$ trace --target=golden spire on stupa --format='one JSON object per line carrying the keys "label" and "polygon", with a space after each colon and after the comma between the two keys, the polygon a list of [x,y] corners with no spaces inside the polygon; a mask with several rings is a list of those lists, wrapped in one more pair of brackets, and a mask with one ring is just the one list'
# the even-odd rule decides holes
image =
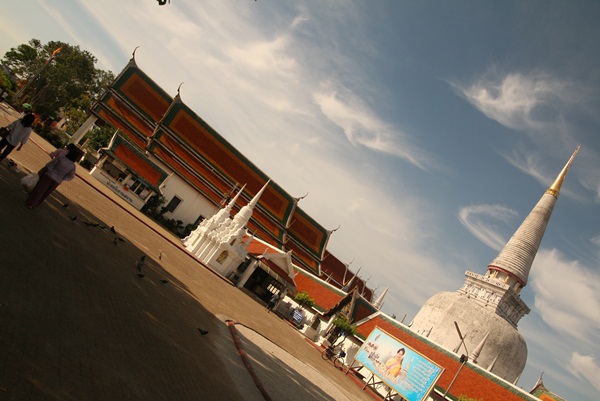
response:
{"label": "golden spire on stupa", "polygon": [[558,197],[559,192],[567,172],[570,166],[581,147],[580,144],[576,149],[563,169],[557,177],[553,184],[547,189],[546,193],[555,196],[553,197]]}

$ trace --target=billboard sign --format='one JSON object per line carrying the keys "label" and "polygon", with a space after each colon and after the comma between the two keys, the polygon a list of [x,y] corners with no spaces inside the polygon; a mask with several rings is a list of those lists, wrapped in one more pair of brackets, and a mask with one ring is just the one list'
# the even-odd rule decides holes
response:
{"label": "billboard sign", "polygon": [[408,401],[421,401],[425,399],[443,372],[443,368],[382,330],[376,327],[369,335],[355,356],[355,360],[359,362],[391,388]]}

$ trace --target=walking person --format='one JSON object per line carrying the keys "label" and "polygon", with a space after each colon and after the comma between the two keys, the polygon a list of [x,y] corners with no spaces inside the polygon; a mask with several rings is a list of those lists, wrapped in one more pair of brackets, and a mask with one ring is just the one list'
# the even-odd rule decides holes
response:
{"label": "walking person", "polygon": [[60,156],[48,162],[44,168],[39,173],[40,179],[25,202],[25,204],[29,209],[33,209],[42,203],[62,182],[71,180],[75,177],[76,169],[75,163],[80,159],[82,155],[81,150],[70,150],[65,156]]}
{"label": "walking person", "polygon": [[76,149],[80,149],[74,143],[70,143],[65,146],[66,147],[59,148],[48,154],[53,159],[57,158],[58,157],[67,155],[70,151]]}
{"label": "walking person", "polygon": [[0,142],[0,162],[9,155],[16,146],[18,151],[20,151],[22,147],[27,141],[32,131],[32,125],[35,120],[35,116],[32,114],[27,114],[19,120],[17,120],[7,126],[8,133]]}
{"label": "walking person", "polygon": [[270,300],[266,308],[265,308],[268,312],[269,313],[273,310],[280,298],[280,297],[279,293],[274,293],[270,299]]}

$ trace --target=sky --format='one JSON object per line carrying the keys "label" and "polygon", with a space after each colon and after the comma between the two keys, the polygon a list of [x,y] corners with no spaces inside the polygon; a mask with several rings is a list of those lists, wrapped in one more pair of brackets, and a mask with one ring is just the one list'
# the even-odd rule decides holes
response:
{"label": "sky", "polygon": [[0,21],[0,55],[34,37],[42,42],[62,41],[89,51],[99,60],[95,67],[120,73],[136,48],[136,64],[173,97],[181,83],[181,99],[290,195],[303,198],[299,206],[327,229],[334,230],[327,249],[380,293],[389,286],[383,310],[409,323],[426,300],[440,291],[456,291],[463,285],[465,270],[482,274],[556,177],[578,145],[583,145],[567,176],[522,296],[532,311],[519,322],[519,330],[528,343],[529,359],[518,385],[529,392],[543,371],[545,386],[570,401],[597,401],[600,397],[600,107],[600,1],[413,1],[298,0],[218,1],[174,0],[160,7],[156,0],[4,0]]}

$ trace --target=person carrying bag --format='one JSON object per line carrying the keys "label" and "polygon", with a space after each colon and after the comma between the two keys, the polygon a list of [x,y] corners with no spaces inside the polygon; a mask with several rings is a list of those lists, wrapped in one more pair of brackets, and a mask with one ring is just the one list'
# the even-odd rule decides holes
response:
{"label": "person carrying bag", "polygon": [[0,141],[0,162],[11,153],[16,146],[18,151],[20,151],[22,147],[27,141],[32,131],[32,125],[35,120],[35,116],[32,114],[27,114],[21,119],[15,121],[7,126],[8,132]]}

